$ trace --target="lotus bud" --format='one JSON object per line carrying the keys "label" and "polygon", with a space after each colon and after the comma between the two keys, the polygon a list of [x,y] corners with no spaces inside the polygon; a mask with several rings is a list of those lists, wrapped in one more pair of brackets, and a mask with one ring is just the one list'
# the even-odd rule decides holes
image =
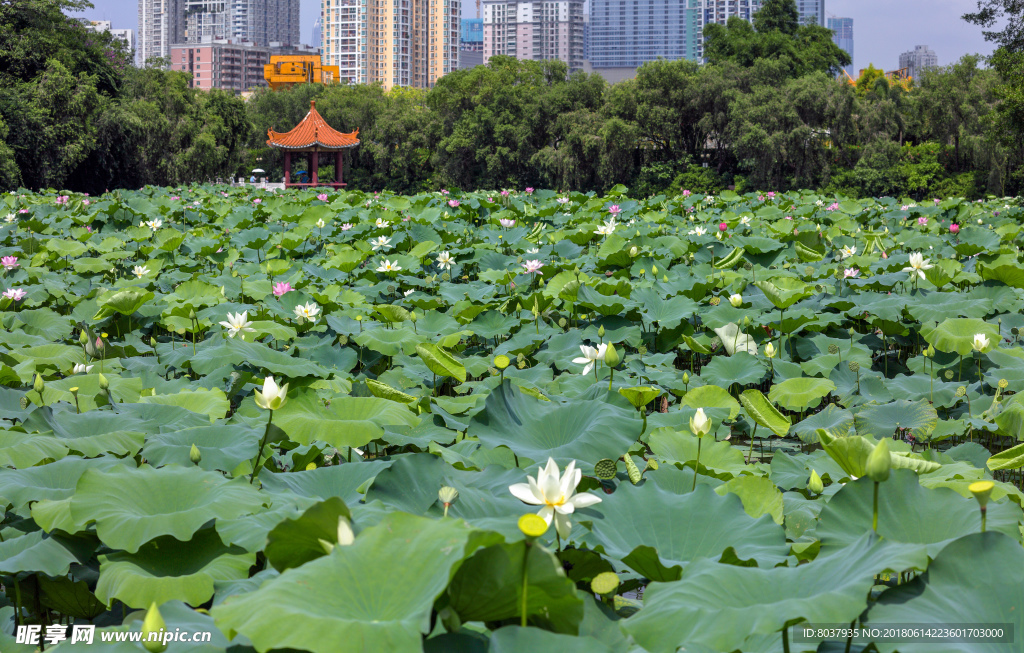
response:
{"label": "lotus bud", "polygon": [[730,304],[734,307],[740,307],[743,303],[743,297],[739,294],[734,294],[729,297]]}
{"label": "lotus bud", "polygon": [[743,323],[744,327],[749,327],[752,323],[752,321],[749,315],[745,316],[744,315]]}
{"label": "lotus bud", "polygon": [[89,341],[88,335],[86,331],[83,329],[80,334],[80,336],[79,341],[81,345],[85,346]]}
{"label": "lotus bud", "polygon": [[109,387],[109,382],[105,376],[102,373],[98,375],[98,381],[100,389],[104,391],[107,391]]}
{"label": "lotus bud", "polygon": [[924,351],[924,355],[929,358],[933,358],[935,355],[935,350],[933,346],[934,345],[929,345],[927,349]]}
{"label": "lotus bud", "polygon": [[196,318],[196,314],[194,310],[195,309],[190,309],[189,315],[189,319],[194,321]]}
{"label": "lotus bud", "polygon": [[37,373],[33,385],[33,390],[41,395],[45,387],[44,381],[40,374]]}
{"label": "lotus bud", "polygon": [[866,474],[874,481],[880,483],[886,481],[889,477],[892,465],[890,450],[886,439],[882,439],[875,447],[869,456],[866,465]]}
{"label": "lotus bud", "polygon": [[439,501],[441,501],[444,507],[444,515],[446,518],[449,507],[457,498],[459,493],[455,488],[448,486],[444,486],[439,490],[438,495]]}
{"label": "lotus bud", "polygon": [[617,366],[621,361],[621,357],[613,343],[609,343],[606,349],[604,361],[608,367],[613,368]]}
{"label": "lotus bud", "polygon": [[688,385],[690,378],[688,371],[684,371],[682,377],[682,378],[684,385]]}
{"label": "lotus bud", "polygon": [[197,465],[201,462],[202,456],[200,451],[193,442],[190,449],[189,458],[193,465]]}
{"label": "lotus bud", "polygon": [[630,250],[629,251],[629,256],[633,258],[637,257],[639,253],[639,252],[638,248],[636,246],[632,246]]}
{"label": "lotus bud", "polygon": [[338,521],[337,532],[337,541],[338,545],[345,546],[351,545],[354,541],[354,533],[351,527],[349,520],[343,516],[340,516]]}
{"label": "lotus bud", "polygon": [[[154,601],[149,608],[144,619],[142,627],[141,637],[143,645],[149,653],[161,653],[167,649],[167,645],[163,641],[162,635],[167,629],[166,624],[160,613],[156,603]],[[150,633],[155,633],[160,635],[154,636]]]}
{"label": "lotus bud", "polygon": [[823,481],[814,469],[812,472],[807,487],[810,492],[817,495],[822,493],[824,488]]}
{"label": "lotus bud", "polygon": [[658,270],[656,265],[652,264],[651,270],[652,272],[652,274],[656,275]]}
{"label": "lotus bud", "polygon": [[599,338],[603,338],[605,334],[605,329],[603,325],[600,325],[598,331]]}
{"label": "lotus bud", "polygon": [[698,437],[702,437],[710,432],[711,422],[704,412],[702,408],[698,408],[694,416],[691,417],[689,421],[690,431]]}
{"label": "lotus bud", "polygon": [[150,343],[151,347],[155,349],[157,345],[157,342],[155,338],[151,336],[150,341]]}
{"label": "lotus bud", "polygon": [[764,353],[767,358],[771,359],[775,357],[777,352],[772,342],[768,342],[764,348]]}

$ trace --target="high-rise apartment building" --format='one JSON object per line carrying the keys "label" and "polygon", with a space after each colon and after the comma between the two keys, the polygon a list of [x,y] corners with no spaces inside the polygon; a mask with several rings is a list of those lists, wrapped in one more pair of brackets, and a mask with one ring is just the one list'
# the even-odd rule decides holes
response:
{"label": "high-rise apartment building", "polygon": [[921,75],[925,69],[938,66],[938,59],[937,54],[926,45],[918,45],[912,50],[901,54],[899,60],[899,68],[908,70],[909,76],[915,79]]}
{"label": "high-rise apartment building", "polygon": [[853,72],[857,69],[854,66],[854,45],[853,18],[828,17],[827,22],[827,28],[833,31],[833,40],[836,45],[847,53],[851,60],[851,64],[845,67],[845,71],[852,78],[856,78]]}
{"label": "high-rise apartment building", "polygon": [[532,1],[502,0],[483,0],[483,32],[484,64],[495,55],[510,55],[522,60],[558,59],[566,62],[571,70],[582,70],[584,63],[584,4],[582,0],[554,0]]}
{"label": "high-rise apartment building", "polygon": [[220,89],[239,93],[268,86],[263,67],[270,62],[272,55],[316,55],[316,49],[305,46],[292,47],[284,46],[263,46],[223,39],[208,40],[201,43],[190,43],[176,44],[171,47],[171,69],[192,73],[191,87],[205,90]]}
{"label": "high-rise apartment building", "polygon": [[459,69],[467,69],[483,64],[483,19],[479,18],[461,19],[460,48],[460,54]]}
{"label": "high-rise apartment building", "polygon": [[800,24],[816,24],[822,26],[826,26],[825,0],[796,0],[799,16]]}
{"label": "high-rise apartment building", "polygon": [[321,0],[321,53],[324,65],[338,65],[342,82],[355,83],[381,82],[386,90],[396,86],[432,87],[444,75],[457,69],[459,64],[461,0]]}
{"label": "high-rise apartment building", "polygon": [[693,22],[699,9],[700,0],[591,0],[587,47],[590,63],[595,69],[608,68],[635,68],[648,61],[663,58],[671,60],[695,57],[691,50],[692,34],[688,34],[687,26]]}
{"label": "high-rise apartment building", "polygon": [[184,42],[184,10],[185,0],[138,0],[138,25],[137,58],[140,65],[154,57],[169,57],[171,44]]}
{"label": "high-rise apartment building", "polygon": [[762,7],[762,0],[688,0],[687,24],[685,28],[687,35],[687,58],[697,61],[702,61],[704,57],[704,44],[703,31],[706,26],[713,23],[725,25],[731,17],[737,17],[750,22],[753,15]]}

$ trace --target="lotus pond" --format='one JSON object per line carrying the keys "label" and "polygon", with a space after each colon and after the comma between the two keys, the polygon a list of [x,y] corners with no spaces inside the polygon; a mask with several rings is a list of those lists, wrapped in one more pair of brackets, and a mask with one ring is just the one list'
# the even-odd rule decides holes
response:
{"label": "lotus pond", "polygon": [[[39,649],[17,641],[18,626],[41,625],[52,650],[140,651],[141,643],[99,643],[99,633],[158,629],[211,632],[209,643],[170,642],[166,651],[558,652],[1021,651],[1024,631],[1021,468],[1024,464],[1024,269],[1020,256],[1024,211],[1019,200],[849,200],[806,193],[630,198],[621,187],[602,197],[553,191],[389,194],[288,192],[206,186],[85,196],[3,194],[0,218],[0,507],[0,649],[14,653]],[[803,624],[1009,624],[1016,639],[1003,644],[798,639],[791,626]],[[73,645],[60,626],[95,624],[97,642]]]}

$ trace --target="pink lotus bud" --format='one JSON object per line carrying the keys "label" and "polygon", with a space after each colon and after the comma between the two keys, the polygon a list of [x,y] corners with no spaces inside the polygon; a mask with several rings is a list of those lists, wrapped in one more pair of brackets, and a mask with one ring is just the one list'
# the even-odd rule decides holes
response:
{"label": "pink lotus bud", "polygon": [[719,230],[722,232],[726,231],[728,227],[727,223],[723,222],[719,224]]}
{"label": "pink lotus bud", "polygon": [[954,223],[950,225],[949,229],[952,234],[956,234],[959,232],[960,228],[958,224]]}

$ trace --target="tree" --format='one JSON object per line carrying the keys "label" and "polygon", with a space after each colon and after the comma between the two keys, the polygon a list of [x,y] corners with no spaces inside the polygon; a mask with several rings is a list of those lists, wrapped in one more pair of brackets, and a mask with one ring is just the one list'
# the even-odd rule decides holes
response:
{"label": "tree", "polygon": [[791,36],[795,35],[800,25],[799,20],[799,12],[795,0],[767,0],[759,11],[754,14],[752,18],[754,27],[758,32],[765,33],[773,31],[777,31]]}
{"label": "tree", "polygon": [[1005,18],[1006,22],[1005,28],[999,31],[987,30],[982,32],[987,41],[995,42],[998,46],[1012,52],[1019,52],[1024,51],[1024,0],[977,0],[977,11],[964,14],[961,18],[966,21],[989,29]]}
{"label": "tree", "polygon": [[755,29],[754,25],[736,16],[731,17],[724,26],[713,22],[704,28],[705,55],[709,63],[720,63],[731,61],[745,67],[752,66],[758,59],[773,59],[785,64],[788,69],[787,77],[797,77],[815,72],[824,72],[833,76],[838,75],[842,67],[851,63],[850,56],[832,41],[832,31],[818,25],[804,25],[794,28],[786,17],[789,13],[787,7],[793,0],[776,0],[772,13],[760,21],[765,30]]}

